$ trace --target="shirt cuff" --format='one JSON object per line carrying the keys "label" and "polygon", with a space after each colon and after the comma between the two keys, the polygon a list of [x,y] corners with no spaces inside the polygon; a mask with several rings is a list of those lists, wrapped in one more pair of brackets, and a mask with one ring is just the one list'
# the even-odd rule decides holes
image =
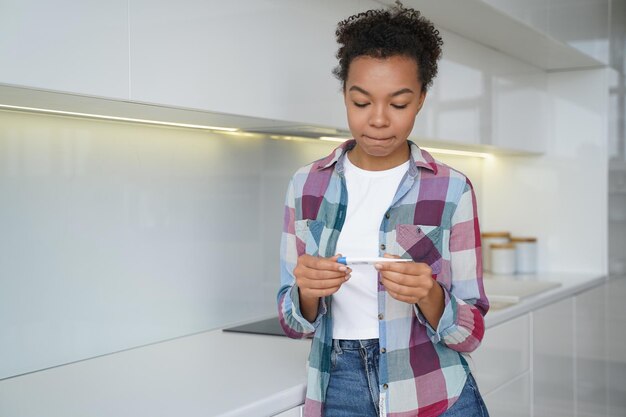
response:
{"label": "shirt cuff", "polygon": [[317,317],[313,323],[309,322],[302,314],[299,303],[300,303],[299,292],[298,286],[295,283],[290,290],[290,295],[292,303],[292,315],[295,319],[303,328],[305,333],[313,333],[320,323],[324,314],[326,314],[327,310],[326,302],[324,297],[320,297]]}
{"label": "shirt cuff", "polygon": [[434,329],[424,316],[417,304],[413,304],[415,313],[419,322],[426,327],[428,336],[433,343],[439,343],[443,336],[443,334],[455,325],[455,303],[454,298],[444,286],[437,282],[437,284],[441,286],[444,296],[444,310],[438,324],[437,329]]}

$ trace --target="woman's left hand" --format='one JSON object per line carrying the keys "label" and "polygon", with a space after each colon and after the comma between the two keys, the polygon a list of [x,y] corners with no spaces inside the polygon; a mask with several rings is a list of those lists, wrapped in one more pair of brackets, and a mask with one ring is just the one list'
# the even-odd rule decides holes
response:
{"label": "woman's left hand", "polygon": [[[387,262],[374,265],[380,273],[382,285],[384,285],[387,291],[394,299],[411,304],[417,304],[422,313],[433,328],[437,328],[444,309],[444,295],[442,287],[432,278],[432,270],[428,264],[411,262]],[[385,253],[384,257],[399,258]]]}
{"label": "woman's left hand", "polygon": [[[386,263],[375,264],[375,268],[380,272],[381,282],[392,297],[400,301],[412,304],[418,304],[432,297],[438,286],[432,276],[432,270],[429,265],[425,263],[407,262],[384,262]],[[400,258],[397,256],[386,254],[383,257],[392,258]]]}

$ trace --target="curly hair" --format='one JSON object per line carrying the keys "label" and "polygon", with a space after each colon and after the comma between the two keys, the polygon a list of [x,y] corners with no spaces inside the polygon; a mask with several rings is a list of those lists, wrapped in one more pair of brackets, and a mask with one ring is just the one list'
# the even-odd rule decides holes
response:
{"label": "curly hair", "polygon": [[397,0],[396,4],[388,9],[370,10],[352,16],[338,23],[336,34],[337,42],[340,46],[336,55],[340,63],[332,72],[342,83],[344,90],[350,64],[356,57],[363,56],[378,58],[386,58],[399,55],[412,58],[416,61],[423,92],[428,90],[437,73],[437,62],[441,56],[443,42],[438,31],[431,22],[422,16],[420,12],[411,8],[406,8]]}

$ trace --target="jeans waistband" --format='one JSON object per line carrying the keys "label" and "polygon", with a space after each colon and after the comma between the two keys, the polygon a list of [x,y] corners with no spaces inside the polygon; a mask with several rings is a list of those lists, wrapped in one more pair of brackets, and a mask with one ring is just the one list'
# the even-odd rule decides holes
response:
{"label": "jeans waistband", "polygon": [[374,339],[351,340],[339,339],[333,339],[333,348],[337,351],[344,349],[358,349],[363,348],[374,347],[378,345],[379,339]]}

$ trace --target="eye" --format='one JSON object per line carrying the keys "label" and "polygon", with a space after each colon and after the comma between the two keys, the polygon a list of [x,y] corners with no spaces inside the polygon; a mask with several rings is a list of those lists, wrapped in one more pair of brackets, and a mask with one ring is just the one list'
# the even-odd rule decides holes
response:
{"label": "eye", "polygon": [[363,108],[369,105],[369,103],[363,103],[353,102],[353,103],[356,107]]}
{"label": "eye", "polygon": [[395,104],[391,104],[392,106],[393,107],[397,109],[405,109],[408,105],[409,104],[399,105]]}

